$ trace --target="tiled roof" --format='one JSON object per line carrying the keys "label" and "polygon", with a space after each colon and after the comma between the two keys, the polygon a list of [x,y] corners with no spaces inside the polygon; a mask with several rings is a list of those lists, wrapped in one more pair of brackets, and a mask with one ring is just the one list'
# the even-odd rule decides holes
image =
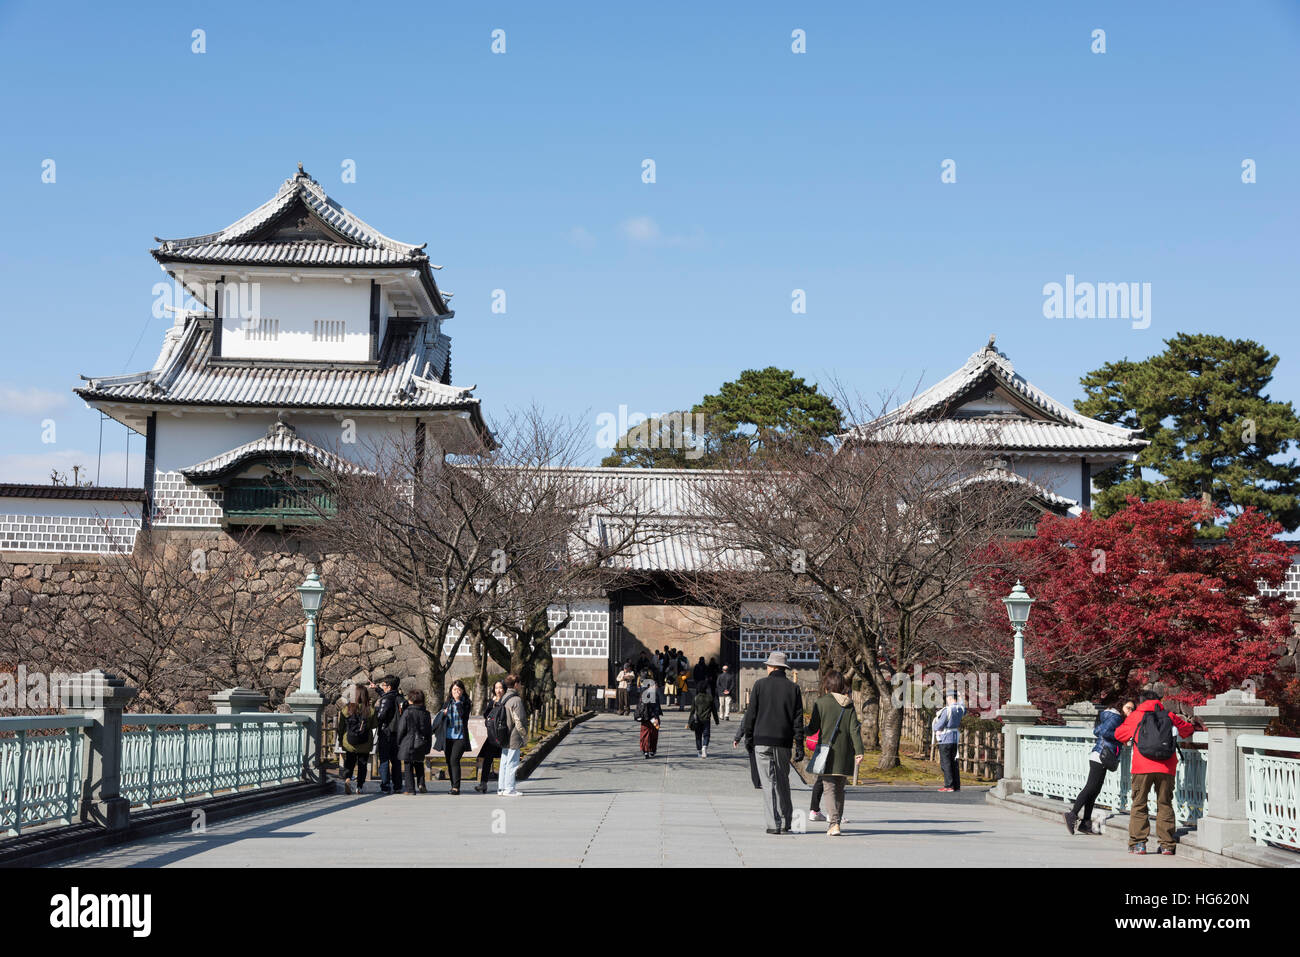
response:
{"label": "tiled roof", "polygon": [[278,456],[302,459],[333,472],[356,473],[368,471],[297,436],[294,427],[282,421],[278,421],[269,428],[266,436],[247,443],[179,471],[193,482],[200,483],[236,469],[248,461],[269,456]]}
{"label": "tiled roof", "polygon": [[[638,540],[609,560],[610,567],[628,572],[690,572],[732,570],[751,564],[740,561],[736,551],[725,546],[707,522],[678,520],[651,527],[638,534]],[[602,517],[599,521],[602,541],[616,542],[627,532],[620,532],[618,517]]]}
{"label": "tiled roof", "polygon": [[[160,246],[151,253],[161,262],[196,262],[264,264],[397,266],[428,263],[423,246],[404,243],[389,238],[330,198],[315,180],[305,173],[300,165],[297,173],[282,184],[276,195],[232,224],[217,232],[183,239],[158,240]],[[261,234],[299,203],[323,223],[332,235],[326,239],[295,240],[291,239],[269,240]]]}
{"label": "tiled roof", "polygon": [[[893,441],[938,442],[979,445],[1009,449],[1086,449],[1136,452],[1149,443],[1140,437],[1140,430],[1133,430],[1084,416],[1038,389],[1016,372],[1009,358],[990,343],[970,357],[964,365],[943,380],[872,423],[855,427],[846,436],[871,436]],[[950,414],[963,403],[978,397],[980,391],[994,384],[1002,386],[1032,410],[1034,415],[995,415],[973,418],[955,418]]]}
{"label": "tiled roof", "polygon": [[667,516],[702,516],[706,509],[698,496],[701,483],[716,480],[721,473],[717,470],[629,468],[572,468],[565,470],[581,477],[592,483],[594,497],[605,497],[631,511],[644,515]]}
{"label": "tiled roof", "polygon": [[939,445],[986,446],[992,449],[1023,451],[1044,450],[1133,451],[1144,443],[1120,437],[1112,433],[1063,423],[1037,420],[987,418],[978,419],[895,422],[885,423],[872,429],[871,436],[879,441],[908,441]]}
{"label": "tiled roof", "polygon": [[316,241],[245,243],[206,243],[180,249],[161,248],[153,254],[166,261],[183,261],[228,264],[289,264],[311,266],[399,266],[412,264],[412,257],[386,248],[363,247]]}
{"label": "tiled roof", "polygon": [[141,488],[115,487],[89,487],[46,484],[10,483],[0,483],[0,497],[76,500],[115,501],[145,501],[145,491]]}
{"label": "tiled roof", "polygon": [[[619,541],[634,513],[642,524],[638,541],[610,560],[611,567],[630,572],[687,572],[739,570],[759,564],[761,557],[728,547],[725,536],[718,534],[700,495],[700,484],[729,474],[715,470],[624,469],[565,469],[596,482],[602,496],[601,508],[625,508],[627,513],[594,515],[600,541],[611,543]],[[1079,503],[1008,469],[995,467],[983,470],[955,485],[984,481],[1007,481],[1023,487],[1058,514],[1079,515]]]}
{"label": "tiled roof", "polygon": [[479,400],[468,390],[439,382],[449,359],[449,339],[444,335],[426,337],[424,322],[392,323],[377,363],[352,366],[346,363],[305,364],[267,360],[212,360],[211,320],[190,317],[180,339],[159,367],[146,373],[88,379],[85,387],[74,391],[84,399],[188,405],[244,406],[274,409],[312,407],[331,409],[462,409],[471,412],[480,426]]}

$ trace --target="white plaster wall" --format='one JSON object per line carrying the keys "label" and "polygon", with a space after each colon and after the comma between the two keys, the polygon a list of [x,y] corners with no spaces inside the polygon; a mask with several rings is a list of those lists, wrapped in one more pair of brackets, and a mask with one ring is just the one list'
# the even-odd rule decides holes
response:
{"label": "white plaster wall", "polygon": [[1013,471],[1035,482],[1053,493],[1065,496],[1079,503],[1083,502],[1082,460],[1078,458],[1063,461],[1024,457],[1014,461]]}
{"label": "white plaster wall", "polygon": [[[273,341],[258,341],[249,337],[245,328],[255,325],[234,314],[222,316],[222,356],[245,358],[274,358],[331,361],[362,361],[369,358],[370,282],[358,280],[348,283],[337,277],[313,278],[309,270],[303,270],[300,282],[272,277],[258,277],[257,318],[278,320],[278,338]],[[313,323],[317,320],[341,320],[346,323],[344,342],[313,342]]]}
{"label": "white plaster wall", "polygon": [[[191,466],[243,444],[265,436],[277,417],[269,413],[240,413],[234,418],[219,414],[185,413],[179,417],[160,411],[157,417],[157,435],[155,449],[155,467],[160,472],[174,471]],[[364,465],[371,449],[378,443],[397,440],[414,432],[414,419],[402,418],[390,423],[384,415],[344,414],[355,423],[356,443],[344,444],[344,422],[327,415],[288,412],[286,418],[302,439]]]}

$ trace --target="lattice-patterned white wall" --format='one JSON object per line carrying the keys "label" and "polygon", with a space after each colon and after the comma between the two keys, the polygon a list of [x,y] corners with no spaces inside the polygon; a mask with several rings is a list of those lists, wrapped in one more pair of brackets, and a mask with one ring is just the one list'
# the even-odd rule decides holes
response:
{"label": "lattice-patterned white wall", "polygon": [[180,527],[214,527],[220,525],[222,514],[222,493],[220,489],[209,491],[191,484],[179,471],[156,471],[155,476],[154,501],[154,523],[159,526]]}
{"label": "lattice-patterned white wall", "polygon": [[[603,599],[575,603],[571,605],[572,621],[552,638],[552,654],[554,658],[609,658],[609,602]],[[553,606],[547,611],[551,625],[563,619],[565,610],[563,606]]]}
{"label": "lattice-patterned white wall", "polygon": [[1289,568],[1279,589],[1260,588],[1261,593],[1269,597],[1280,595],[1294,602],[1300,602],[1300,561]]}
{"label": "lattice-patterned white wall", "polygon": [[131,551],[141,524],[137,505],[134,516],[113,517],[54,515],[24,515],[0,513],[0,550],[52,552],[110,553]]}
{"label": "lattice-patterned white wall", "polygon": [[818,659],[817,647],[810,628],[804,624],[797,610],[788,605],[753,603],[742,606],[740,632],[740,661],[749,663],[765,661],[772,651],[783,651],[791,661],[816,663]]}

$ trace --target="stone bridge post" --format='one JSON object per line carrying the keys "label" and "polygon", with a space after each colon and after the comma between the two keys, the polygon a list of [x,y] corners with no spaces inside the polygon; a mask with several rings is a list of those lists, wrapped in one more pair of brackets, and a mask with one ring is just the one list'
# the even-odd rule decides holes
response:
{"label": "stone bridge post", "polygon": [[66,688],[65,708],[70,713],[88,715],[94,723],[85,730],[82,740],[81,770],[82,774],[81,821],[98,824],[109,830],[120,830],[128,827],[130,803],[120,795],[123,714],[127,705],[136,696],[137,690],[126,685],[124,680],[100,670],[70,676]]}
{"label": "stone bridge post", "polygon": [[[233,687],[208,696],[215,714],[241,714],[258,712],[269,700],[268,696],[251,689],[240,687]],[[231,728],[235,725],[218,725],[217,728]]]}
{"label": "stone bridge post", "polygon": [[300,689],[286,696],[286,702],[291,712],[307,716],[305,742],[303,760],[303,779],[316,783],[324,783],[324,771],[320,762],[320,751],[323,731],[322,726],[325,702],[324,697],[315,691],[307,692]]}
{"label": "stone bridge post", "polygon": [[1029,704],[1007,704],[996,713],[1003,723],[1004,747],[1004,759],[1003,776],[993,788],[994,795],[1003,798],[1022,791],[1020,765],[1018,727],[1034,725],[1043,712]]}
{"label": "stone bridge post", "polygon": [[1095,727],[1099,710],[1097,706],[1091,702],[1085,701],[1080,701],[1059,709],[1059,714],[1067,727],[1081,727],[1086,728],[1090,731]]}
{"label": "stone bridge post", "polygon": [[1245,768],[1237,740],[1245,734],[1262,734],[1271,720],[1278,715],[1280,710],[1238,689],[1232,689],[1211,699],[1205,704],[1194,708],[1194,714],[1206,726],[1208,739],[1206,758],[1206,813],[1197,821],[1196,839],[1199,847],[1220,854],[1227,845],[1250,842],[1245,801]]}

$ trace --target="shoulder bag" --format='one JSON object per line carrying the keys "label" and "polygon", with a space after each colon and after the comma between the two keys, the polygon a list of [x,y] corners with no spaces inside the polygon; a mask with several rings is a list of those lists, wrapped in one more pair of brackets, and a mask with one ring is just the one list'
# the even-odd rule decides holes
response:
{"label": "shoulder bag", "polygon": [[807,773],[814,775],[824,774],[837,733],[840,722],[843,717],[846,708],[842,707],[829,739],[824,744],[820,743],[808,764]]}

